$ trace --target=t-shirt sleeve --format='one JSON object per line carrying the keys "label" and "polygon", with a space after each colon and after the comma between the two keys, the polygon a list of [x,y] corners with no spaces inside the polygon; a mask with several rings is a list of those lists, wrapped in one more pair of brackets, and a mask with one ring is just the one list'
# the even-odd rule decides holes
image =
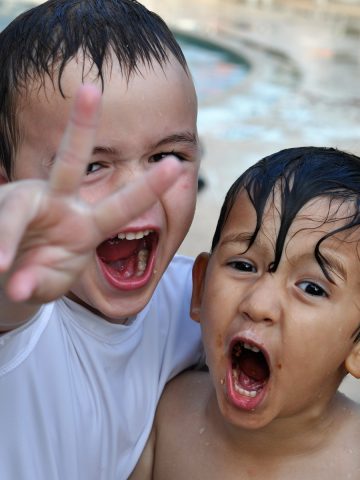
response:
{"label": "t-shirt sleeve", "polygon": [[34,349],[46,327],[52,311],[53,304],[48,304],[41,307],[41,308],[32,319],[22,326],[7,333],[0,336],[0,377],[7,374],[13,370],[27,358]]}
{"label": "t-shirt sleeve", "polygon": [[163,354],[160,385],[165,383],[177,374],[188,368],[197,366],[203,362],[204,355],[202,345],[200,328],[199,324],[191,319],[190,314],[190,304],[192,289],[192,271],[193,259],[181,256],[177,256],[170,265],[159,285],[159,289],[156,293],[156,303],[159,314],[161,311],[160,326],[160,330],[162,334],[162,339]]}

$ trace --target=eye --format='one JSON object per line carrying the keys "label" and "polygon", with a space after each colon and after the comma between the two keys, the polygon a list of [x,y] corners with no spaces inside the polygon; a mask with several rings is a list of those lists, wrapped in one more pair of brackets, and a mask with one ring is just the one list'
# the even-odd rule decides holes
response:
{"label": "eye", "polygon": [[250,262],[249,261],[241,260],[235,260],[228,262],[227,265],[234,269],[242,272],[251,273],[256,273],[257,271],[256,267]]}
{"label": "eye", "polygon": [[177,152],[173,151],[169,152],[163,152],[155,154],[152,157],[151,156],[149,161],[152,163],[155,163],[160,161],[164,159],[169,156],[175,156],[178,160],[183,161],[187,160],[186,159],[183,155]]}
{"label": "eye", "polygon": [[87,175],[91,174],[96,172],[102,168],[102,164],[101,164],[97,162],[94,162],[87,165],[86,174]]}
{"label": "eye", "polygon": [[309,281],[303,281],[298,284],[298,287],[302,290],[307,294],[312,296],[327,297],[329,296],[327,292],[326,292],[324,288],[313,282]]}

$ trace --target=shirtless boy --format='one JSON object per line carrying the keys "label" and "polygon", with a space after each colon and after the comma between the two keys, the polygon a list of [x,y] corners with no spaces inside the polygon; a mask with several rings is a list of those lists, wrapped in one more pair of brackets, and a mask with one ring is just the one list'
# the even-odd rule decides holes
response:
{"label": "shirtless boy", "polygon": [[192,372],[181,375],[169,384],[160,403],[153,432],[140,464],[132,479],[252,480],[335,480],[360,477],[360,406],[337,390],[347,373],[360,378],[360,158],[332,149],[305,147],[284,150],[262,160],[245,172],[232,186],[225,199],[213,240],[211,253],[198,256],[193,271],[194,286],[191,310],[192,318],[201,324],[209,372]]}

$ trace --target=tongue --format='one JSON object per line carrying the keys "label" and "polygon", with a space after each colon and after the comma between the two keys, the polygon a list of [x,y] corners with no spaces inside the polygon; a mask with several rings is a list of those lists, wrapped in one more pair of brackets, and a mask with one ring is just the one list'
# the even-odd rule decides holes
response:
{"label": "tongue", "polygon": [[104,242],[98,247],[97,252],[102,261],[107,263],[112,262],[119,260],[128,258],[140,250],[140,246],[141,240],[128,240],[112,239]]}
{"label": "tongue", "polygon": [[242,372],[246,375],[252,379],[256,381],[264,381],[268,377],[269,373],[268,366],[264,358],[261,354],[257,354],[249,351],[246,351],[241,354],[239,361],[239,365]]}

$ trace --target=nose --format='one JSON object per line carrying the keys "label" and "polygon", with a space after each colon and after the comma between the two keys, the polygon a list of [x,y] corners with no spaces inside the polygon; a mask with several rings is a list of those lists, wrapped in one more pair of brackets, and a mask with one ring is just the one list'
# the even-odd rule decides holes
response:
{"label": "nose", "polygon": [[139,159],[135,158],[134,160],[127,162],[122,163],[121,168],[116,169],[114,176],[114,184],[118,187],[123,187],[135,181],[139,176],[143,176],[145,171]]}
{"label": "nose", "polygon": [[254,322],[264,322],[268,324],[273,324],[278,322],[281,318],[283,301],[281,297],[281,288],[274,274],[266,272],[249,285],[242,300],[239,305],[239,309],[241,314]]}
{"label": "nose", "polygon": [[133,183],[140,178],[142,178],[149,169],[144,166],[144,162],[142,162],[140,158],[135,157],[129,161],[124,161],[119,168],[115,168],[109,177],[109,184],[112,191],[117,191],[118,189],[125,188],[129,186]]}
{"label": "nose", "polygon": [[[125,188],[140,178],[142,178],[148,170],[140,158],[134,156],[134,160],[125,164],[114,174],[112,187],[115,191],[120,188]],[[125,227],[136,226],[139,222],[141,223],[148,222],[152,224],[158,225],[159,223],[162,201],[162,196],[160,196],[151,206],[135,219],[128,225]]]}

